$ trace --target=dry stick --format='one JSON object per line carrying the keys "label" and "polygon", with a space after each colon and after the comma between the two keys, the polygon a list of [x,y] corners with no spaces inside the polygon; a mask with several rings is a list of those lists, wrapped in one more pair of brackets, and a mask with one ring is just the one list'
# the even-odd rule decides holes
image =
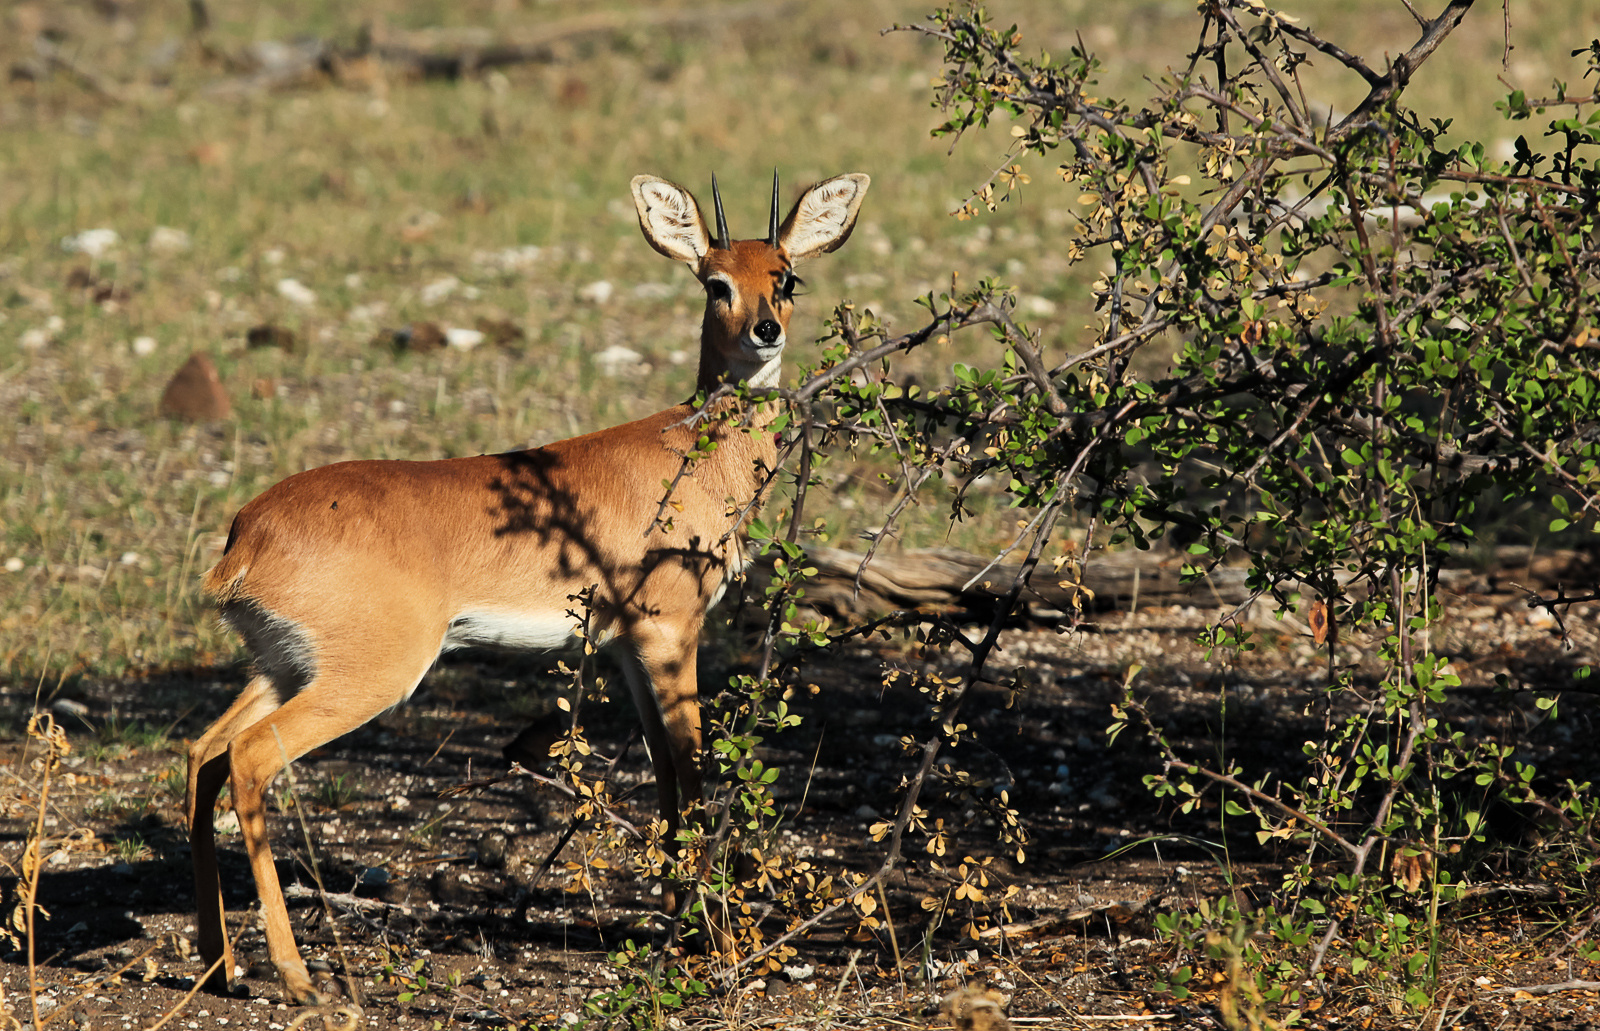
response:
{"label": "dry stick", "polygon": [[34,47],[37,53],[51,65],[63,70],[100,97],[114,103],[122,103],[124,99],[117,91],[107,84],[96,74],[66,55],[59,46],[41,35],[34,40]]}
{"label": "dry stick", "polygon": [[[1295,95],[1279,75],[1275,64],[1238,22],[1233,10],[1219,3],[1214,9],[1220,23],[1225,25],[1237,42],[1243,46],[1279,95],[1285,107],[1293,116],[1301,133],[1309,133],[1310,120],[1297,103]],[[1219,83],[1227,81],[1226,77],[1219,77]]]}
{"label": "dry stick", "polygon": [[364,908],[409,915],[414,912],[414,907],[363,898],[350,893],[331,892],[320,895],[317,891],[296,884],[287,886],[283,890],[286,899],[321,898],[333,906],[341,907],[344,916],[369,929],[381,937],[396,939],[403,943],[409,944],[414,940],[414,936],[363,915],[360,910]]}
{"label": "dry stick", "polygon": [[1448,1009],[1451,1002],[1458,987],[1458,984],[1452,983],[1449,990],[1446,995],[1444,1001],[1439,1005],[1438,1014],[1438,1018],[1436,1019],[1434,1031],[1443,1031],[1445,1019],[1448,1014]]}
{"label": "dry stick", "polygon": [[[27,939],[27,971],[30,1003],[35,1029],[41,1026],[38,1005],[38,993],[35,924],[38,888],[43,866],[43,831],[48,802],[50,776],[60,758],[58,749],[65,740],[64,732],[59,732],[52,714],[37,712],[29,719],[29,736],[38,736],[46,743],[41,774],[39,802],[34,830],[25,844],[22,873],[27,882],[24,910]],[[29,852],[33,859],[30,867],[28,860]]]}
{"label": "dry stick", "polygon": [[[1137,406],[1130,400],[1098,427],[1094,438],[1082,449],[1073,463],[1059,479],[1058,497],[1021,531],[1010,544],[978,573],[967,581],[962,590],[968,590],[1015,549],[1031,532],[1048,536],[1049,528],[1039,529],[1047,515],[1052,525],[1065,499],[1059,492],[1076,478],[1100,444],[1118,424]],[[1026,560],[1017,575],[1021,578],[1026,573],[1031,574],[1031,566]],[[1032,561],[1036,564],[1040,538],[1036,535]]]}
{"label": "dry stick", "polygon": [[[1081,1023],[1106,1022],[1147,1022],[1164,1021],[1180,1019],[1180,1013],[1160,1013],[1158,1014],[1126,1015],[1097,1015],[1073,1014],[1072,1019]],[[1026,1022],[1041,1018],[1010,1018],[1013,1023]]]}
{"label": "dry stick", "polygon": [[1530,995],[1546,995],[1566,991],[1600,991],[1600,981],[1575,979],[1565,982],[1522,986],[1509,986],[1491,990],[1488,994],[1505,994],[1526,993]]}
{"label": "dry stick", "polygon": [[761,483],[752,494],[751,499],[730,516],[729,527],[717,541],[717,546],[720,547],[736,536],[752,513],[765,502],[769,490],[778,477],[784,465],[798,445],[798,437],[784,442],[779,451],[773,467],[766,471]]}
{"label": "dry stick", "polygon": [[[1326,824],[1272,795],[1262,792],[1235,778],[1168,755],[1167,764],[1184,772],[1203,776],[1225,786],[1239,791],[1256,800],[1276,809],[1285,815],[1302,822],[1342,848],[1354,858],[1360,856],[1360,849]],[[1149,721],[1141,706],[1139,711],[1149,727]]]}
{"label": "dry stick", "polygon": [[902,1002],[905,998],[905,986],[904,973],[901,952],[899,947],[893,918],[882,882],[880,881],[877,886],[880,902],[883,908],[885,922],[888,930],[895,963],[896,977],[900,985]]}
{"label": "dry stick", "polygon": [[[811,407],[808,401],[791,401],[791,407],[801,410],[800,434],[786,443],[767,479],[735,521],[734,526],[721,540],[726,541],[743,522],[745,515],[764,499],[767,487],[776,477],[797,446],[801,453],[801,467],[796,476],[796,494],[792,508],[786,542],[792,544],[797,543],[810,483],[813,452]],[[788,597],[787,593],[773,600],[763,639],[762,655],[756,676],[763,681],[770,677],[777,639],[777,626]],[[734,826],[734,809],[730,799],[718,794],[714,800],[721,804],[721,817],[703,845],[708,870],[711,859],[730,837]],[[748,757],[741,759],[734,769],[748,768]]]}
{"label": "dry stick", "polygon": [[854,972],[862,950],[857,949],[851,952],[845,969],[842,974],[826,1010],[827,1016],[818,1031],[828,1031],[833,1022],[833,1016],[843,991],[850,977]]}
{"label": "dry stick", "polygon": [[[477,790],[485,789],[515,779],[528,779],[561,793],[569,800],[576,800],[578,795],[570,786],[546,775],[529,770],[514,762],[510,771],[504,774],[480,780],[464,782],[441,791],[439,797],[452,798]],[[616,826],[637,840],[642,840],[643,834],[633,823],[610,807],[599,805],[600,810]],[[647,781],[631,789],[618,799],[625,799],[649,786],[651,782]],[[625,746],[631,744],[634,738],[631,734]],[[621,758],[621,753],[612,761],[613,765]]]}
{"label": "dry stick", "polygon": [[[885,517],[883,527],[870,535],[869,545],[858,566],[853,582],[853,590],[859,595],[865,570],[875,556],[882,541],[892,536],[892,530],[902,513],[915,499],[922,486],[933,474],[937,464],[930,463],[922,469],[914,482],[908,483]],[[957,437],[951,446],[966,443],[967,437]]]}
{"label": "dry stick", "polygon": [[[1446,9],[1425,27],[1422,36],[1411,48],[1394,61],[1387,74],[1381,76],[1357,62],[1364,75],[1374,87],[1366,98],[1328,134],[1330,138],[1340,137],[1363,126],[1371,115],[1406,87],[1417,70],[1457,27],[1475,0],[1451,0]],[[1286,33],[1302,39],[1301,33],[1321,49],[1327,45],[1310,33],[1283,23],[1282,29]]]}
{"label": "dry stick", "polygon": [[925,343],[938,332],[952,332],[993,321],[989,314],[993,306],[967,306],[959,312],[954,306],[934,317],[933,321],[916,331],[888,340],[876,347],[855,353],[840,363],[820,372],[793,391],[783,390],[778,392],[779,396],[796,401],[806,401],[816,396],[830,383],[870,364],[898,352],[911,350]]}
{"label": "dry stick", "polygon": [[[789,528],[786,537],[786,543],[796,544],[809,492],[814,450],[810,402],[796,401],[791,406],[800,410],[800,435],[788,444],[769,475],[774,477],[796,447],[800,448],[800,469],[795,478],[796,492],[791,511]],[[763,638],[762,654],[757,674],[758,678],[764,680],[769,676],[776,647],[777,635],[776,630],[784,608],[791,596],[786,591],[778,597],[773,598]],[[710,843],[710,847],[718,847],[731,832],[731,806],[727,806]],[[752,498],[751,507],[764,496],[764,487]]]}
{"label": "dry stick", "polygon": [[[43,697],[42,692],[44,680],[47,674],[49,661],[53,656],[53,646],[47,649],[34,690],[32,701],[32,710],[37,714],[40,710],[40,705]],[[31,736],[25,734],[22,744],[22,748],[17,768],[23,770],[28,768]],[[23,783],[22,777],[16,773],[11,775],[19,784]],[[58,690],[62,681],[58,681]]]}

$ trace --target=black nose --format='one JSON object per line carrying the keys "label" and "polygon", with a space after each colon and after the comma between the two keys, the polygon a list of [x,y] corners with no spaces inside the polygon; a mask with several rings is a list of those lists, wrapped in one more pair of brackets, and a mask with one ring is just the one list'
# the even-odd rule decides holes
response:
{"label": "black nose", "polygon": [[782,328],[775,320],[765,319],[757,323],[754,329],[755,334],[763,343],[772,344],[782,335]]}

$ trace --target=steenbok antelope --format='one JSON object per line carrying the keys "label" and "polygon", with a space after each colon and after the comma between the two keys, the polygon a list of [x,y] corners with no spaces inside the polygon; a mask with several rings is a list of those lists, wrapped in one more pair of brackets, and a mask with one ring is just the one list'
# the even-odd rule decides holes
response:
{"label": "steenbok antelope", "polygon": [[[320,1002],[293,938],[267,835],[263,794],[270,781],[291,761],[405,701],[441,652],[472,645],[547,650],[574,642],[573,596],[593,586],[589,630],[598,642],[616,645],[643,727],[670,847],[684,808],[702,801],[696,650],[703,617],[742,566],[742,531],[775,468],[774,407],[723,399],[697,424],[692,402],[610,429],[526,451],[429,462],[354,461],[308,470],[271,487],[237,513],[222,557],[203,584],[255,657],[255,674],[236,701],[189,750],[187,796],[202,958],[231,982],[234,973],[216,865],[213,810],[226,781],[261,900],[270,956],[294,1002]],[[706,290],[697,389],[708,392],[727,382],[777,385],[799,263],[837,248],[850,236],[870,178],[848,173],[810,187],[780,224],[777,178],[766,239],[731,241],[718,195],[715,238],[690,192],[662,179],[642,175],[631,181],[641,229],[656,251],[689,265]],[[693,460],[660,521],[664,484],[678,475],[703,434],[716,446]]]}

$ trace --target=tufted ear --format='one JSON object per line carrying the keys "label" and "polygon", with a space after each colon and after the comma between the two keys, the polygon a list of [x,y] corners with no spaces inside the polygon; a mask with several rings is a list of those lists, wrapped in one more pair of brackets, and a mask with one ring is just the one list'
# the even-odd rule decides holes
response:
{"label": "tufted ear", "polygon": [[813,257],[835,250],[847,240],[853,229],[862,201],[871,181],[867,174],[851,173],[828,179],[809,188],[799,199],[778,232],[778,241],[788,254],[791,262],[796,265]]}
{"label": "tufted ear", "polygon": [[710,238],[696,200],[688,190],[666,180],[640,174],[632,179],[631,186],[643,235],[657,251],[669,257],[686,263],[698,271],[700,261],[710,249]]}

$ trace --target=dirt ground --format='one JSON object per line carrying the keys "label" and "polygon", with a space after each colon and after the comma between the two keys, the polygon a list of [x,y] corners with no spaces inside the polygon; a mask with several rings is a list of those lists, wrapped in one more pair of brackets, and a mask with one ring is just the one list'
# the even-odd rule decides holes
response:
{"label": "dirt ground", "polygon": [[[683,1009],[654,1014],[643,1001],[609,1027],[947,1027],[938,1002],[957,985],[984,984],[1007,999],[1015,1027],[1223,1027],[1224,974],[1179,1004],[1155,985],[1182,957],[1154,929],[1155,912],[1190,910],[1229,891],[1247,907],[1265,899],[1294,855],[1255,848],[1247,828],[1222,829],[1218,806],[1181,819],[1140,784],[1161,767],[1152,748],[1131,731],[1109,746],[1104,731],[1129,663],[1143,663],[1138,692],[1186,753],[1215,760],[1214,729],[1246,772],[1292,769],[1301,744],[1321,727],[1314,688],[1326,678],[1324,653],[1292,628],[1269,631],[1255,653],[1207,658],[1193,640],[1212,613],[1165,608],[1106,618],[1086,633],[1032,628],[1011,633],[995,669],[1027,668],[1033,687],[1010,708],[1000,690],[973,694],[963,712],[980,737],[957,757],[968,771],[1007,786],[1031,834],[1026,863],[996,854],[993,828],[929,797],[933,814],[961,827],[943,861],[913,842],[884,894],[890,916],[875,937],[853,938],[854,920],[824,922],[777,971],[719,984],[714,961],[690,959],[710,989]],[[536,886],[530,876],[567,828],[570,805],[545,786],[518,779],[452,798],[447,789],[504,770],[499,750],[536,708],[526,697],[551,662],[472,655],[435,671],[412,702],[297,764],[297,791],[325,887],[344,898],[332,920],[312,895],[307,850],[290,814],[271,813],[275,849],[304,955],[359,997],[364,1027],[555,1027],[587,1018],[583,1004],[626,983],[607,956],[626,942],[668,944],[654,886],[621,869],[590,870],[592,889],[569,891],[584,850],[574,841]],[[148,1028],[176,1009],[169,1028],[339,1027],[338,1014],[297,1023],[264,959],[264,939],[253,918],[254,888],[235,833],[220,838],[227,899],[247,996],[188,995],[198,971],[188,848],[181,824],[182,750],[242,684],[241,669],[69,685],[56,712],[171,728],[167,744],[111,748],[72,718],[77,746],[53,781],[46,822],[57,849],[45,858],[34,982],[41,1019],[58,1028]],[[1540,880],[1535,843],[1520,867],[1468,871],[1486,893],[1443,914],[1441,992],[1426,1019],[1338,970],[1302,1019],[1312,1027],[1570,1029],[1600,1026],[1599,969],[1569,943],[1571,922],[1593,921],[1594,903]],[[820,691],[795,695],[801,726],[767,742],[761,757],[780,769],[781,849],[835,871],[872,871],[883,853],[867,828],[894,812],[897,784],[913,768],[896,741],[927,732],[927,704],[912,691],[882,687],[883,662],[915,663],[887,645],[832,655],[804,671]],[[1596,608],[1571,614],[1572,650],[1508,593],[1455,596],[1435,641],[1464,677],[1454,714],[1485,739],[1510,740],[1550,778],[1593,778],[1594,698],[1567,694],[1559,722],[1540,722],[1530,694],[1489,690],[1498,673],[1525,687],[1551,686],[1597,655]],[[996,932],[972,941],[954,915],[934,926],[920,899],[950,893],[953,859],[990,856],[995,884],[1019,887]],[[23,740],[5,743],[7,814],[0,854],[15,868],[37,796]],[[585,710],[589,738],[608,759],[627,738],[633,716],[623,701]],[[0,955],[6,1006],[24,1028],[32,1021],[25,953]],[[746,668],[753,657],[724,642],[703,655],[703,683]],[[618,792],[648,779],[644,750],[630,747],[613,781]],[[1190,842],[1228,840],[1225,860]],[[1536,986],[1587,981],[1590,990],[1543,991]],[[650,791],[626,808],[648,821]],[[1345,654],[1370,665],[1370,647]]]}

